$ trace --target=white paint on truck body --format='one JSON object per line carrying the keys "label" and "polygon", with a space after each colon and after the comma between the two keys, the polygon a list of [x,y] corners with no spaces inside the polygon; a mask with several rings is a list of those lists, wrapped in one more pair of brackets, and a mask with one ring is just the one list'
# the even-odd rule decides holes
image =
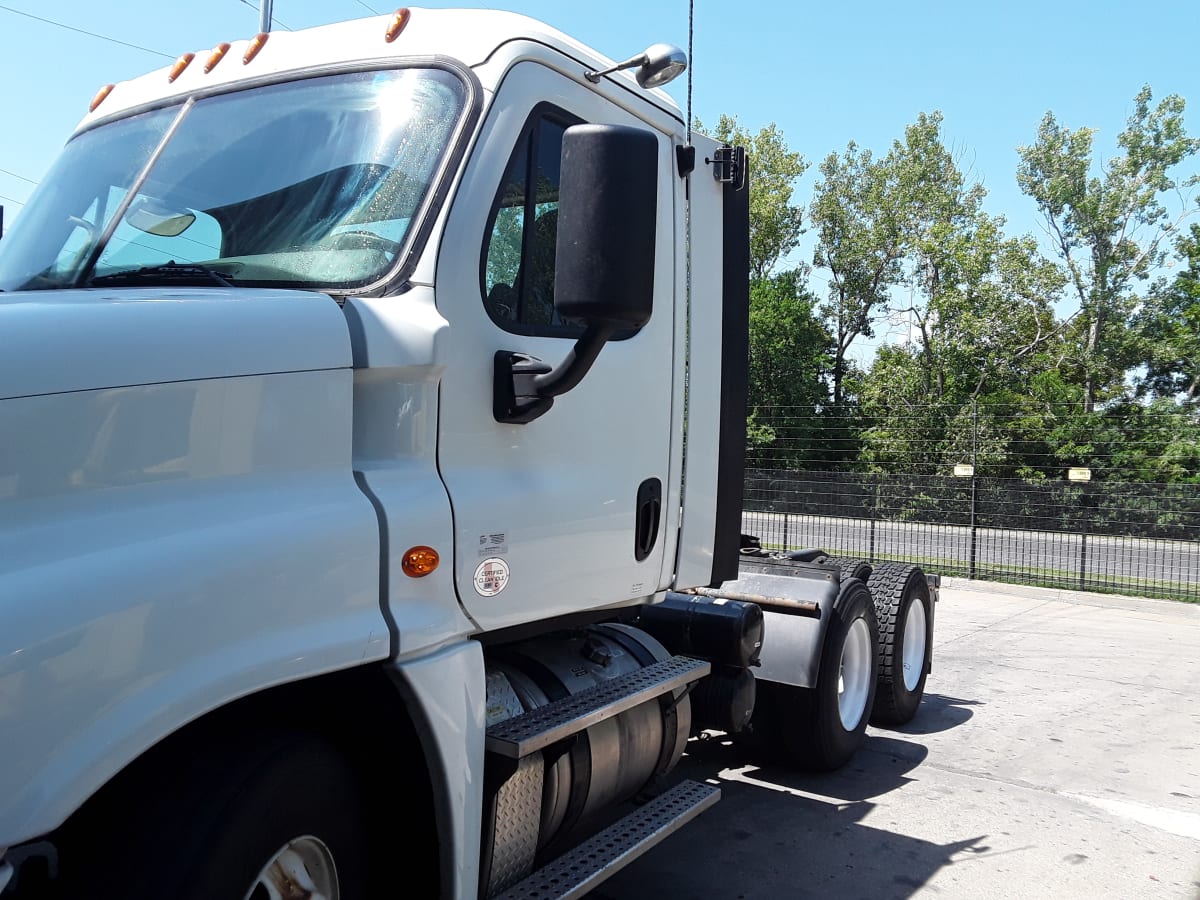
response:
{"label": "white paint on truck body", "polygon": [[713,178],[709,161],[720,144],[702,135],[693,135],[697,167],[690,184],[691,233],[689,242],[691,271],[690,338],[688,387],[692,401],[688,407],[685,477],[682,488],[682,515],[675,589],[707,585],[711,582],[716,524],[720,434],[720,400],[722,388],[723,216],[724,186]]}
{"label": "white paint on truck body", "polygon": [[[47,834],[108,779],[160,739],[216,707],[269,686],[389,657],[389,640],[442,763],[456,896],[475,895],[482,775],[483,658],[472,633],[589,608],[627,605],[709,579],[715,502],[715,438],[718,410],[701,405],[720,395],[720,189],[709,184],[711,142],[700,141],[693,181],[706,199],[693,220],[689,447],[684,461],[684,354],[687,338],[683,182],[675,170],[675,148],[684,142],[683,118],[666,93],[642,91],[627,72],[588,85],[582,73],[612,61],[538,22],[501,12],[418,10],[395,44],[382,40],[389,16],[272,36],[261,54],[243,66],[243,41],[208,75],[205,49],[173,85],[164,69],[120,85],[79,128],[203,92],[230,90],[344,66],[406,64],[444,57],[475,67],[481,116],[402,294],[335,301],[304,291],[222,288],[40,292],[0,306],[0,525],[0,848]],[[478,274],[487,213],[525,116],[545,100],[588,120],[633,124],[657,134],[660,168],[654,317],[638,336],[605,346],[592,372],[544,418],[527,426],[498,425],[491,416],[492,352],[524,349],[557,364],[572,341],[505,333],[484,314]],[[637,483],[650,475],[663,480],[663,510],[656,552],[635,564],[630,541]],[[502,549],[512,579],[496,597],[481,597],[471,586],[481,536]],[[424,579],[405,578],[398,562],[417,543],[436,547],[443,565]],[[689,491],[683,513],[680,486],[686,465]]]}
{"label": "white paint on truck body", "polygon": [[[207,73],[203,70],[213,48],[194,48],[195,58],[174,82],[167,80],[173,64],[116,85],[110,95],[81,121],[79,130],[134,109],[184,99],[195,92],[234,89],[256,80],[284,80],[292,73],[336,65],[427,61],[435,57],[448,57],[482,70],[506,44],[519,40],[550,48],[592,70],[608,68],[615,62],[560,31],[532,18],[510,12],[483,9],[441,10],[412,7],[409,22],[393,43],[384,38],[392,15],[360,19],[292,32],[273,31],[263,49],[247,64],[241,62],[251,40],[231,40],[227,56]],[[631,71],[609,75],[609,84],[624,84],[644,107],[647,100],[678,117],[678,110],[672,98],[660,88],[648,91],[638,87]]]}
{"label": "white paint on truck body", "polygon": [[99,291],[40,296],[32,303],[0,302],[5,391],[24,394],[0,402],[0,738],[0,847],[32,838],[55,827],[100,785],[157,741],[203,713],[263,687],[386,657],[389,643],[378,594],[379,543],[375,516],[351,472],[352,379],[350,349],[341,312],[330,298],[301,292],[173,290],[106,293]]}
{"label": "white paint on truck body", "polygon": [[[482,629],[489,630],[593,608],[637,603],[665,588],[674,564],[664,566],[663,535],[673,524],[662,507],[658,540],[651,554],[639,563],[634,557],[635,503],[640,482],[653,477],[668,483],[671,442],[681,439],[682,423],[672,420],[672,396],[683,387],[673,381],[675,179],[659,178],[653,315],[635,336],[608,342],[580,385],[558,398],[547,414],[523,426],[495,422],[492,406],[493,358],[497,351],[521,351],[556,366],[574,346],[575,337],[533,335],[503,328],[486,312],[480,277],[480,263],[496,198],[509,160],[530,117],[551,103],[553,114],[591,123],[634,125],[657,135],[661,173],[672,170],[674,151],[670,138],[601,96],[534,57],[543,56],[561,64],[560,55],[541,47],[514,44],[504,49],[520,56],[504,77],[450,207],[438,256],[436,297],[439,312],[452,324],[446,338],[446,368],[441,380],[438,461],[455,513],[457,589],[460,601]],[[504,535],[510,577],[503,592],[483,597],[473,587],[481,536]]]}

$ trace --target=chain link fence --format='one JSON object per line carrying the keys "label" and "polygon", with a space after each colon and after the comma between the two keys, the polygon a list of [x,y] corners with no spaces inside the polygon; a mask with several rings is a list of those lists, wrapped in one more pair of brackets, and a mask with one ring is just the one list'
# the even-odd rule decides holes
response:
{"label": "chain link fence", "polygon": [[[1186,445],[1181,456],[1173,441],[1196,442],[1184,429],[1164,427],[1150,434],[1108,434],[1097,419],[1085,443],[1072,434],[1030,436],[1027,415],[996,408],[944,409],[929,407],[904,417],[892,413],[884,420],[834,410],[757,410],[747,460],[743,531],[759,536],[768,547],[792,549],[819,547],[835,554],[914,562],[943,575],[1085,590],[1200,601],[1200,471],[1190,471]],[[1177,483],[1119,480],[1133,465],[1152,466],[1163,456],[1185,461]],[[1072,429],[1090,429],[1072,409],[1061,413]]]}

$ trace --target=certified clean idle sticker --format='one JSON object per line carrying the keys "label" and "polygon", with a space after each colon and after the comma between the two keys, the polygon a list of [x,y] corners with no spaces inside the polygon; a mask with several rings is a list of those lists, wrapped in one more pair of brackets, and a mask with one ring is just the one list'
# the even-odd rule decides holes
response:
{"label": "certified clean idle sticker", "polygon": [[509,581],[510,571],[509,566],[505,560],[493,557],[483,560],[475,570],[473,581],[474,587],[477,593],[486,597],[494,596],[503,591]]}

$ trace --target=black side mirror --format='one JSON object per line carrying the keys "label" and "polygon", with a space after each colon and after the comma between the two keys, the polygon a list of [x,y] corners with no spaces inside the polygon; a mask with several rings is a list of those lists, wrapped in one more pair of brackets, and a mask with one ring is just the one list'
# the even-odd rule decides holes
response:
{"label": "black side mirror", "polygon": [[606,342],[619,330],[643,326],[652,315],[658,178],[658,142],[652,132],[632,126],[582,125],[568,128],[564,134],[559,197],[554,304],[559,316],[583,322],[586,330],[563,361],[555,368],[525,355],[501,350],[494,357],[494,417],[499,422],[526,423],[549,411],[554,397],[569,391],[583,379]]}

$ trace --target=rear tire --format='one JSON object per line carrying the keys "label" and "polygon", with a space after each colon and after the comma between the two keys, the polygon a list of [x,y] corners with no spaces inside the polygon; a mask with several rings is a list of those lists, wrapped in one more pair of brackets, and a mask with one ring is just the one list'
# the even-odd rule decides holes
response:
{"label": "rear tire", "polygon": [[879,656],[878,685],[871,714],[871,723],[880,726],[899,726],[911,721],[918,712],[931,662],[933,618],[931,598],[925,573],[919,566],[884,562],[876,567],[868,584],[873,595],[879,626]]}
{"label": "rear tire", "polygon": [[755,714],[759,743],[780,753],[787,762],[815,771],[833,771],[848,762],[862,745],[876,688],[878,627],[869,591],[860,579],[843,580],[823,642],[817,685],[811,689],[767,682],[760,684],[764,708]]}
{"label": "rear tire", "polygon": [[857,578],[868,584],[873,571],[872,565],[867,560],[855,558],[832,558],[828,561],[837,565],[841,574],[841,581],[850,578]]}
{"label": "rear tire", "polygon": [[74,834],[61,853],[66,897],[133,900],[261,900],[272,895],[266,884],[276,885],[276,895],[291,896],[285,888],[328,900],[361,900],[367,896],[367,836],[357,782],[346,760],[330,746],[316,739],[276,736],[246,752],[213,754],[188,771],[154,785],[160,794],[128,798],[133,811],[123,810],[119,797]]}

